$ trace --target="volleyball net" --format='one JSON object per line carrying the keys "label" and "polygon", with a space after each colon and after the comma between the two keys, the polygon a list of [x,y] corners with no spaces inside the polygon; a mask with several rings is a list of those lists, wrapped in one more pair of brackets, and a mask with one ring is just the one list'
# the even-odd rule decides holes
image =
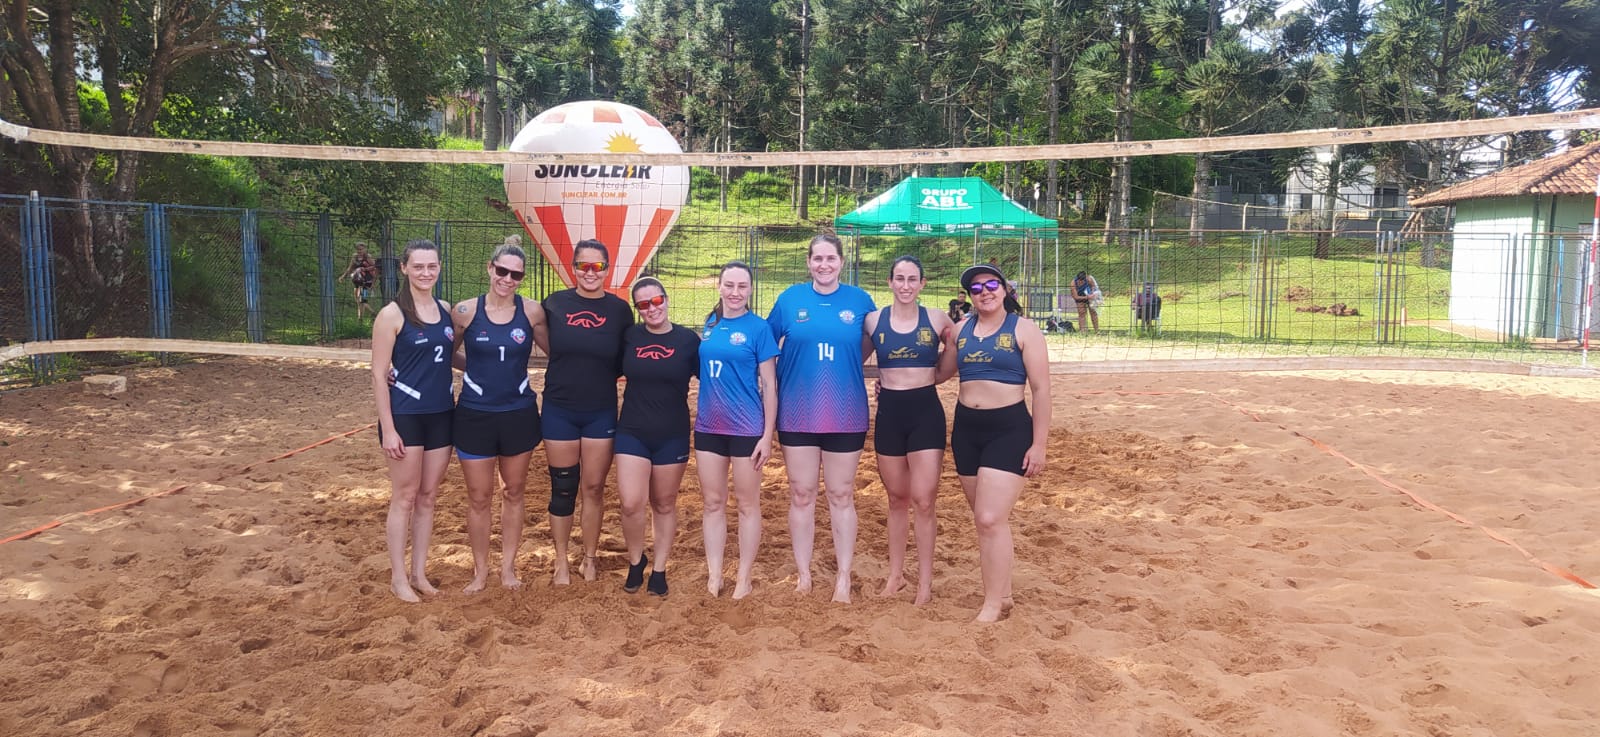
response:
{"label": "volleyball net", "polygon": [[[404,286],[398,258],[407,242],[423,238],[439,244],[444,267],[436,294],[453,302],[484,292],[489,254],[514,235],[529,254],[523,296],[537,299],[569,283],[573,242],[596,236],[612,249],[614,289],[649,274],[667,285],[673,321],[696,326],[716,302],[718,267],[737,258],[756,268],[755,310],[764,313],[785,286],[807,279],[806,244],[817,232],[836,232],[846,243],[844,278],[889,304],[889,269],[901,254],[919,257],[928,280],[920,301],[933,310],[961,309],[957,274],[972,263],[993,263],[1006,274],[1025,313],[1045,328],[1061,370],[1151,371],[1184,368],[1409,367],[1520,371],[1529,365],[1586,366],[1585,341],[1593,319],[1594,221],[1600,214],[1600,148],[1580,146],[1521,167],[1489,171],[1442,200],[1407,195],[1408,152],[1447,145],[1464,152],[1503,136],[1600,128],[1600,110],[1489,120],[1231,137],[1018,147],[749,153],[652,153],[635,140],[609,140],[601,153],[378,149],[128,138],[27,129],[0,120],[0,134],[31,144],[145,152],[149,193],[168,183],[175,197],[123,202],[56,199],[23,192],[0,193],[0,354],[11,383],[46,381],[121,354],[214,353],[362,360],[371,322],[349,273],[356,244],[365,244],[378,266],[367,308],[377,310]],[[1198,194],[1188,187],[1197,155],[1221,173],[1293,159],[1289,184],[1249,187],[1219,174]],[[629,194],[637,180],[670,168],[682,169],[681,194]],[[568,178],[561,191],[579,202],[526,201],[535,175]],[[1331,174],[1328,162],[1343,155],[1343,173]]]}

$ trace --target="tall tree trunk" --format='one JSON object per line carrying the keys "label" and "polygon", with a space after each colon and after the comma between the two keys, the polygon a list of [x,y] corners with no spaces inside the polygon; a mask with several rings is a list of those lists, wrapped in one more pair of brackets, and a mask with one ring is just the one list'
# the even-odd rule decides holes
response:
{"label": "tall tree trunk", "polygon": [[[1053,145],[1059,143],[1060,126],[1061,74],[1061,58],[1059,38],[1053,33],[1048,47],[1050,74],[1046,89],[1047,96],[1046,101],[1048,120],[1048,136],[1047,143]],[[1053,218],[1059,210],[1056,204],[1059,193],[1058,172],[1058,159],[1052,158],[1046,162],[1046,188],[1044,205],[1042,215]]]}
{"label": "tall tree trunk", "polygon": [[[798,151],[806,151],[806,134],[809,122],[807,114],[807,81],[810,46],[811,42],[810,5],[809,0],[801,0],[801,51],[799,80],[799,114]],[[801,165],[796,168],[796,203],[797,219],[803,221],[809,218],[808,208],[809,192],[805,166]]]}
{"label": "tall tree trunk", "polygon": [[487,151],[499,150],[503,139],[503,118],[498,90],[498,60],[499,48],[491,41],[484,49],[484,68],[486,80],[484,90],[484,114],[483,118],[484,128],[483,148]]}
{"label": "tall tree trunk", "polygon": [[1202,240],[1202,231],[1206,226],[1204,215],[1210,200],[1209,182],[1213,163],[1210,155],[1202,153],[1196,155],[1192,183],[1189,225],[1189,242],[1197,246]]}
{"label": "tall tree trunk", "polygon": [[[1115,140],[1120,142],[1132,140],[1131,117],[1138,65],[1137,25],[1138,21],[1132,9],[1124,9],[1121,48],[1124,65],[1124,75],[1116,93],[1116,117]],[[1132,245],[1128,231],[1131,227],[1131,158],[1124,156],[1115,158],[1113,169],[1113,190],[1108,208],[1107,219],[1108,228],[1116,232],[1117,239],[1123,246]]]}
{"label": "tall tree trunk", "polygon": [[1319,231],[1316,237],[1314,251],[1314,258],[1327,259],[1331,257],[1331,241],[1335,225],[1335,204],[1338,197],[1341,172],[1342,146],[1335,143],[1332,147],[1332,156],[1327,167],[1327,175],[1324,185],[1321,216],[1319,218]]}

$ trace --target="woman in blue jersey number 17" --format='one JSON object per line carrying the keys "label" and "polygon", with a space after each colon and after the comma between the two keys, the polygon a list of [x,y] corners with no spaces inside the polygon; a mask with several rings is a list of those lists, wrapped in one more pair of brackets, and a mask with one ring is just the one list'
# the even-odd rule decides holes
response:
{"label": "woman in blue jersey number 17", "polygon": [[545,377],[542,422],[552,490],[548,511],[554,550],[553,584],[564,585],[570,582],[568,548],[575,509],[581,501],[581,535],[584,552],[579,574],[587,581],[597,580],[596,558],[603,515],[605,482],[612,463],[617,420],[617,384],[624,331],[634,324],[633,313],[624,300],[604,290],[610,264],[609,249],[596,239],[578,241],[573,251],[575,287],[549,294],[542,304],[548,323],[549,362]]}
{"label": "woman in blue jersey number 17", "polygon": [[472,595],[487,585],[492,512],[497,472],[501,483],[501,585],[509,589],[521,588],[515,569],[525,512],[524,490],[532,452],[542,438],[536,394],[530,386],[528,364],[534,344],[545,345],[545,314],[537,301],[525,300],[516,292],[525,275],[526,257],[520,247],[509,242],[495,249],[487,266],[489,289],[486,294],[458,303],[452,313],[457,336],[464,358],[462,385],[454,417],[454,438],[468,494],[467,531],[474,562],[474,578],[464,591]]}
{"label": "woman in blue jersey number 17", "polygon": [[888,495],[888,576],[880,595],[889,597],[901,590],[910,512],[914,511],[919,574],[915,605],[931,601],[933,557],[937,523],[935,506],[945,448],[946,416],[936,386],[956,373],[954,324],[946,313],[922,307],[917,300],[926,282],[920,260],[910,255],[900,257],[892,264],[889,284],[895,301],[889,306],[868,316],[866,328],[875,346],[879,378],[874,436],[879,471]]}
{"label": "woman in blue jersey number 17", "polygon": [[807,261],[812,280],[788,287],[777,299],[767,321],[782,348],[778,363],[778,438],[782,447],[791,493],[789,523],[797,572],[797,591],[811,591],[811,564],[815,539],[815,508],[820,479],[828,500],[837,571],[833,601],[847,603],[851,600],[851,576],[856,538],[855,477],[869,422],[862,361],[872,346],[863,328],[866,316],[877,309],[870,296],[861,288],[841,283],[843,244],[835,235],[819,234],[809,242]]}
{"label": "woman in blue jersey number 17", "polygon": [[[996,267],[987,264],[969,267],[960,277],[961,286],[972,294],[975,313],[959,327],[956,347],[960,385],[950,442],[956,472],[971,507],[977,532],[984,602],[975,620],[982,622],[997,621],[1011,604],[1011,582],[1014,552],[1009,516],[1026,481],[1044,468],[1051,413],[1047,347],[1042,333],[1034,323],[1007,308],[1005,278]],[[1032,398],[1032,416],[1025,401],[1024,385]]]}
{"label": "woman in blue jersey number 17", "polygon": [[731,466],[734,496],[738,506],[739,562],[733,599],[742,599],[752,592],[752,572],[761,537],[760,489],[762,467],[770,457],[778,404],[775,365],[779,350],[766,323],[748,309],[753,287],[753,270],[737,260],[724,266],[719,275],[719,301],[705,320],[699,352],[699,390],[694,437],[697,467],[703,496],[703,532],[708,571],[708,591],[713,597],[720,595],[727,530],[726,506],[729,494],[728,479]]}
{"label": "woman in blue jersey number 17", "polygon": [[[371,372],[378,417],[380,443],[387,462],[392,491],[386,524],[386,539],[391,568],[391,591],[404,602],[419,602],[418,594],[438,593],[426,577],[425,569],[438,490],[449,463],[452,444],[452,363],[455,333],[449,317],[449,305],[433,297],[432,290],[441,272],[438,247],[428,240],[408,242],[400,259],[408,287],[376,314],[373,327]],[[411,564],[409,576],[405,562],[408,531],[411,539]]]}
{"label": "woman in blue jersey number 17", "polygon": [[667,596],[666,565],[677,529],[677,499],[690,451],[690,421],[687,403],[689,380],[697,375],[700,338],[694,331],[674,324],[668,318],[668,299],[662,283],[647,276],[634,284],[630,293],[643,323],[630,326],[623,338],[622,371],[626,381],[615,445],[618,489],[621,500],[621,519],[629,566],[623,589],[632,594],[645,584],[645,573],[653,558],[645,554],[646,506],[653,512],[654,556],[648,579],[648,592],[660,596]]}

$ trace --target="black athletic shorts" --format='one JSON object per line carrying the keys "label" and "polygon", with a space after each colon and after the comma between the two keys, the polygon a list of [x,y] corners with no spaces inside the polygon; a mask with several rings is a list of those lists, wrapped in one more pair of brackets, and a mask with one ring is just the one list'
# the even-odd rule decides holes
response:
{"label": "black athletic shorts", "polygon": [[777,434],[779,443],[785,447],[819,447],[823,452],[838,453],[860,452],[865,446],[866,432],[818,433],[784,431],[780,430]]}
{"label": "black athletic shorts", "polygon": [[[447,410],[442,412],[422,414],[394,414],[393,419],[396,431],[402,440],[404,446],[411,447],[421,446],[425,451],[452,446],[453,410]],[[378,429],[380,445],[383,439],[381,422]]]}
{"label": "black athletic shorts", "polygon": [[961,476],[976,476],[980,467],[991,468],[1023,476],[1023,458],[1033,442],[1032,419],[1024,403],[1019,402],[1010,406],[993,409],[973,409],[957,403],[951,432],[950,445],[957,474]]}
{"label": "black athletic shorts", "polygon": [[944,449],[947,426],[944,410],[936,388],[931,385],[907,390],[881,389],[878,395],[874,431],[875,453],[884,456],[904,456],[913,451]]}
{"label": "black athletic shorts", "polygon": [[513,456],[533,450],[542,440],[541,422],[537,406],[501,412],[490,412],[458,406],[454,412],[454,440],[458,455],[465,460]]}
{"label": "black athletic shorts", "polygon": [[760,440],[760,436],[742,436],[708,433],[698,431],[694,432],[694,447],[696,451],[703,451],[730,458],[750,457],[753,453],[757,444]]}

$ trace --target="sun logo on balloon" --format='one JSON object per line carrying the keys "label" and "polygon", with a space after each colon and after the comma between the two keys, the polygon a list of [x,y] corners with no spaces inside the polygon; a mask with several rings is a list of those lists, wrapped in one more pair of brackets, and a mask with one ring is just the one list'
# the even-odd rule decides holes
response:
{"label": "sun logo on balloon", "polygon": [[633,153],[642,152],[642,149],[636,139],[625,133],[616,133],[608,141],[605,147],[606,151],[614,153]]}

